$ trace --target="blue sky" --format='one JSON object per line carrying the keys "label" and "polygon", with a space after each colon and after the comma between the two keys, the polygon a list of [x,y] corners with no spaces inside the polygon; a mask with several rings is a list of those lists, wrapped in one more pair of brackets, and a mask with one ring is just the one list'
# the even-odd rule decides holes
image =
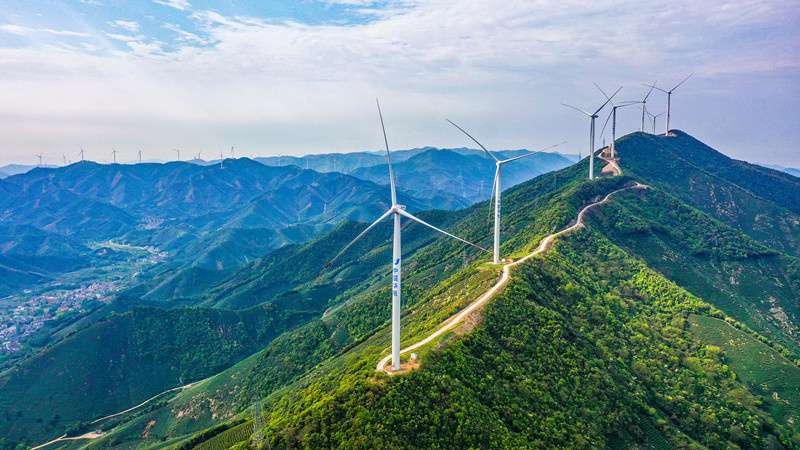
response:
{"label": "blue sky", "polygon": [[[559,104],[565,102],[587,110],[604,101],[593,81],[608,91],[624,85],[619,100],[638,100],[646,94],[645,81],[668,89],[692,72],[696,74],[673,94],[671,127],[681,129],[735,158],[800,168],[800,128],[796,119],[800,109],[800,10],[797,0],[673,1],[599,0],[589,3],[575,0],[389,1],[350,0],[264,1],[126,0],[22,1],[5,0],[0,16],[0,92],[4,92],[0,116],[0,164],[37,162],[35,154],[43,153],[45,162],[60,163],[63,155],[75,160],[81,146],[89,159],[103,162],[116,147],[119,160],[133,160],[140,148],[146,158],[173,158],[178,147],[184,156],[200,152],[208,159],[235,144],[239,156],[375,150],[383,144],[373,99],[380,97],[392,148],[470,146],[470,142],[444,120],[450,117],[492,149],[521,148],[537,149],[567,140],[561,151],[587,154],[588,120]],[[642,114],[633,107],[619,111],[618,136],[639,128]],[[647,104],[655,114],[665,110],[666,96],[654,91]]]}

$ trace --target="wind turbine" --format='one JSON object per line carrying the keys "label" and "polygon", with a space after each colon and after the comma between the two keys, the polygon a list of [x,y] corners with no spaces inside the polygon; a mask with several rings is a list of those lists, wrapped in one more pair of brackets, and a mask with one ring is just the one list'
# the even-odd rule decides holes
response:
{"label": "wind turbine", "polygon": [[112,147],[112,151],[111,154],[113,158],[113,163],[116,164],[116,151],[114,147]]}
{"label": "wind turbine", "polygon": [[142,152],[141,150],[137,148],[138,152],[139,165],[140,164],[142,163]]}
{"label": "wind turbine", "polygon": [[180,158],[180,150],[178,149],[173,148],[172,150],[176,152],[177,152],[177,159],[178,161],[182,160]]}
{"label": "wind turbine", "polygon": [[42,153],[35,155],[38,157],[39,161],[38,167],[39,166],[40,168],[43,164],[42,163],[42,159],[43,155]]}
{"label": "wind turbine", "polygon": [[609,119],[612,118],[612,143],[610,147],[610,158],[613,159],[615,158],[615,139],[616,117],[616,110],[620,108],[637,104],[642,103],[638,101],[629,101],[631,102],[626,102],[616,105],[612,105],[612,110],[607,119],[601,132],[601,138]]}
{"label": "wind turbine", "polygon": [[230,157],[235,159],[234,146],[232,146],[230,150],[231,155],[232,156]]}
{"label": "wind turbine", "polygon": [[664,112],[654,115],[653,115],[648,112],[648,114],[651,117],[653,126],[653,134],[657,133],[656,132],[656,122],[658,117],[665,114],[666,112],[665,110]]}
{"label": "wind turbine", "polygon": [[642,104],[642,118],[641,129],[640,131],[644,132],[645,121],[646,107],[646,101],[649,96],[654,88],[655,88],[655,84],[657,83],[657,79],[651,87],[647,94],[641,102]]}
{"label": "wind turbine", "polygon": [[668,98],[667,99],[666,122],[666,126],[665,137],[668,135],[669,131],[670,111],[671,93],[677,89],[681,85],[693,75],[692,73],[674,87],[668,91],[655,86],[656,85],[650,85],[644,84],[644,85],[658,90],[667,94]]}
{"label": "wind turbine", "polygon": [[81,146],[80,148],[80,152],[81,162],[85,161],[84,160],[84,150]]}
{"label": "wind turbine", "polygon": [[496,167],[495,176],[493,186],[495,201],[494,234],[494,246],[493,250],[494,256],[494,264],[500,264],[500,218],[501,196],[502,189],[501,186],[501,168],[503,164],[518,160],[555,147],[561,144],[557,144],[538,151],[529,153],[519,156],[504,160],[500,160],[493,154],[487,150],[484,146],[468,133],[460,127],[448,119],[445,119],[450,123],[464,133],[477,144],[495,161]]}
{"label": "wind turbine", "polygon": [[68,165],[66,163],[66,158],[65,153],[62,153],[62,161],[63,159],[62,165],[64,166]]}
{"label": "wind turbine", "polygon": [[598,117],[597,114],[622,88],[622,86],[609,98],[593,113],[589,113],[573,106],[562,103],[563,106],[566,106],[576,110],[590,117],[590,151],[589,156],[590,160],[589,167],[589,179],[594,180],[594,153],[595,119]]}
{"label": "wind turbine", "polygon": [[341,255],[372,228],[390,216],[393,216],[393,247],[392,270],[392,370],[401,370],[400,362],[401,286],[402,273],[401,268],[402,263],[401,232],[401,217],[405,217],[446,235],[484,251],[490,253],[489,251],[427,223],[407,212],[404,205],[397,204],[397,200],[394,177],[391,162],[391,158],[380,106],[376,99],[387,152],[392,207],[362,232],[333,258],[322,270],[320,274],[325,270]]}
{"label": "wind turbine", "polygon": [[613,117],[612,124],[612,143],[610,149],[610,158],[613,160],[615,157],[615,140],[616,118],[616,110],[623,107],[628,106],[635,104],[642,103],[637,101],[627,101],[617,105],[615,105],[603,90],[595,82],[594,84],[608,100],[612,106],[612,110],[607,119],[601,132],[601,138],[603,135],[604,131],[609,119]]}
{"label": "wind turbine", "polygon": [[220,160],[220,169],[223,169],[223,151],[221,148],[220,152],[220,156],[219,154]]}

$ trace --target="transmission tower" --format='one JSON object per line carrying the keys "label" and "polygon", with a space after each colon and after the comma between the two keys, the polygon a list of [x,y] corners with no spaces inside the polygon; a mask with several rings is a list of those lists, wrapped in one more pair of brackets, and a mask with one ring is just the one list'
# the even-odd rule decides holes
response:
{"label": "transmission tower", "polygon": [[252,406],[253,412],[253,416],[254,430],[252,444],[254,448],[258,449],[263,445],[264,441],[264,432],[262,424],[262,408],[261,399],[258,397],[256,397]]}

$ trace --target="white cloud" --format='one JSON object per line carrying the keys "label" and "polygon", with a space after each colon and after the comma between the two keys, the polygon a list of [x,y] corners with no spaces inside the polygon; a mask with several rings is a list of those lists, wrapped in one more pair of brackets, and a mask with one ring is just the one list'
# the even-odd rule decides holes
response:
{"label": "white cloud", "polygon": [[43,33],[61,36],[84,37],[90,37],[88,33],[70,31],[68,30],[55,30],[47,28],[29,28],[16,25],[7,24],[5,25],[0,25],[0,31],[2,31],[13,34],[27,36],[39,33]]}
{"label": "white cloud", "polygon": [[108,22],[109,24],[115,27],[121,28],[130,32],[138,32],[140,28],[140,24],[134,21],[114,20],[116,21]]}
{"label": "white cloud", "polygon": [[[5,109],[20,122],[0,132],[5,148],[25,151],[31,144],[16,129],[39,129],[37,136],[54,136],[50,146],[78,139],[77,130],[98,146],[127,143],[134,146],[199,148],[227,142],[265,152],[376,149],[381,142],[374,112],[374,97],[381,97],[392,147],[432,145],[443,146],[471,145],[444,122],[445,115],[462,124],[490,148],[544,147],[567,138],[572,142],[562,151],[584,151],[588,124],[558,103],[565,102],[588,108],[602,98],[590,82],[606,87],[627,85],[620,95],[625,101],[643,96],[641,82],[662,79],[659,85],[676,83],[690,72],[698,72],[672,99],[675,126],[716,133],[722,143],[747,148],[753,143],[730,141],[731,129],[747,129],[752,124],[732,111],[740,101],[727,94],[758,83],[768,74],[775,92],[751,91],[753,99],[781,98],[784,106],[764,113],[778,122],[785,112],[799,113],[797,79],[800,69],[800,38],[793,32],[789,1],[718,1],[700,4],[686,0],[642,8],[638,1],[599,0],[590,4],[576,0],[501,1],[493,0],[455,2],[442,0],[396,2],[383,9],[368,1],[330,0],[374,9],[374,20],[356,26],[310,25],[197,10],[190,15],[196,26],[165,24],[177,36],[167,44],[145,37],[115,21],[111,24],[131,32],[106,34],[103,38],[127,42],[129,52],[110,51],[104,58],[62,48],[0,50],[0,90],[14,92]],[[729,117],[716,132],[702,117],[720,110]],[[799,149],[797,138],[784,138],[780,147]],[[183,10],[191,7],[186,1],[157,2]],[[655,94],[648,101],[654,112],[665,100]],[[27,29],[14,29],[19,34],[32,33]],[[65,134],[43,133],[44,128]]]}
{"label": "white cloud", "polygon": [[159,4],[171,7],[176,9],[183,10],[188,10],[192,5],[186,0],[153,0],[153,2]]}

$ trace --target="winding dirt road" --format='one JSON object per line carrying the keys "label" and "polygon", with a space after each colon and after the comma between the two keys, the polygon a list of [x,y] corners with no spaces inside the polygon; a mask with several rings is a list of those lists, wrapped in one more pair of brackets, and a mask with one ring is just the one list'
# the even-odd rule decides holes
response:
{"label": "winding dirt road", "polygon": [[[425,345],[434,340],[463,320],[466,316],[489,300],[500,289],[509,281],[511,268],[544,251],[549,249],[554,239],[558,236],[584,226],[584,218],[587,211],[591,208],[608,202],[610,197],[619,192],[630,189],[643,189],[649,187],[638,183],[636,185],[614,191],[608,194],[601,200],[588,205],[579,212],[575,224],[542,239],[539,245],[533,252],[518,260],[503,266],[503,272],[499,281],[486,292],[462,311],[445,321],[443,326],[424,339],[401,350],[401,354],[406,353]],[[384,371],[391,374],[391,370],[386,370],[386,366],[391,358],[391,354],[380,360],[376,366],[376,371]]]}

